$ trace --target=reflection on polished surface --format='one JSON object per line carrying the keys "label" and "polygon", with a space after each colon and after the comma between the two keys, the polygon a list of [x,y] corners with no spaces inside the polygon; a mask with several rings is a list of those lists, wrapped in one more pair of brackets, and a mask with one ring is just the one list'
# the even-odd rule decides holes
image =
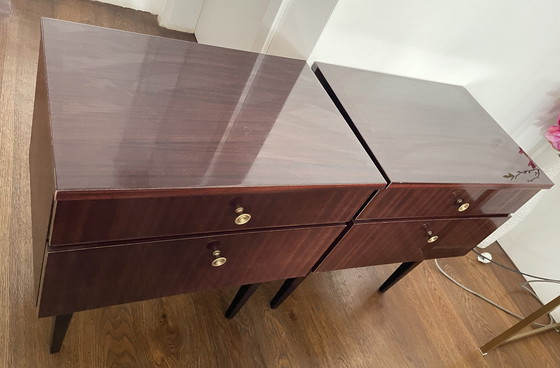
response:
{"label": "reflection on polished surface", "polygon": [[[321,63],[317,63],[320,72],[332,87],[337,97],[391,181],[395,183],[457,183],[472,184],[479,183],[511,185],[512,181],[504,173],[514,173],[527,169],[527,158],[519,153],[519,147],[508,135],[463,87],[343,67]],[[551,181],[544,175],[534,178],[531,184],[553,185]]]}
{"label": "reflection on polished surface", "polygon": [[527,155],[520,146],[518,153],[523,155],[528,159],[527,167],[522,169],[518,169],[515,173],[509,172],[502,177],[512,180],[524,179],[528,183],[532,182],[540,178],[541,170],[537,166],[533,160]]}
{"label": "reflection on polished surface", "polygon": [[50,102],[50,109],[58,190],[119,189],[287,185],[312,185],[382,183],[383,179],[304,61],[263,55],[58,21],[45,20],[42,27],[47,41],[44,46]]}

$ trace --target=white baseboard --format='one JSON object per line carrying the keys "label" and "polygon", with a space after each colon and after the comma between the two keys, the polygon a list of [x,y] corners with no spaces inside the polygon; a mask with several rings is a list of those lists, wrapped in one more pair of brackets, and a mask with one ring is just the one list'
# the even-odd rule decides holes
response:
{"label": "white baseboard", "polygon": [[158,16],[158,21],[159,25],[165,28],[183,32],[194,33],[203,4],[205,0],[91,0],[105,3],[141,11],[145,11]]}

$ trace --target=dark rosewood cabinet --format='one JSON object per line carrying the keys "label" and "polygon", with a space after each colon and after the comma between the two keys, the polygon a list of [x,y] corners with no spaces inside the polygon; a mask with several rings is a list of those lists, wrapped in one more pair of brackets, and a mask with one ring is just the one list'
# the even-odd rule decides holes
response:
{"label": "dark rosewood cabinet", "polygon": [[408,271],[424,259],[465,255],[507,220],[510,213],[514,212],[540,190],[552,186],[552,183],[465,89],[461,87],[321,63],[314,64],[315,73],[387,181],[387,187],[377,192],[353,221],[353,225],[316,270],[322,271],[387,263],[406,262],[397,272]]}
{"label": "dark rosewood cabinet", "polygon": [[[425,259],[464,255],[509,219],[510,213],[514,212],[542,189],[551,187],[552,183],[465,89],[461,87],[321,63],[316,63],[313,67],[317,77],[336,105],[387,182],[387,186],[375,194],[349,224],[345,233],[314,268],[316,272],[358,267],[404,262],[379,289],[384,292]],[[305,278],[293,278],[286,281],[271,303],[276,308]]]}
{"label": "dark rosewood cabinet", "polygon": [[58,351],[73,312],[177,294],[234,286],[242,287],[226,315],[232,317],[255,289],[252,284],[274,280],[306,276],[368,199],[387,184],[305,61],[275,57],[43,18],[30,156],[34,262],[39,317],[55,316],[51,352]]}

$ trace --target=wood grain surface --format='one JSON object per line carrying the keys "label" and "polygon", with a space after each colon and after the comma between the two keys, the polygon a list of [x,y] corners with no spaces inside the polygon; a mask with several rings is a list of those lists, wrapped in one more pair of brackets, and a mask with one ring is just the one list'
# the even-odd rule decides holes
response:
{"label": "wood grain surface", "polygon": [[[29,155],[30,189],[32,216],[32,236],[34,253],[34,270],[35,286],[38,292],[47,238],[52,218],[56,184],[52,141],[48,116],[48,103],[45,70],[39,61],[35,97],[34,122],[31,133]],[[41,47],[39,57],[40,62],[44,57],[43,51]]]}
{"label": "wood grain surface", "polygon": [[[147,242],[74,250],[48,252],[39,302],[39,316],[44,317],[113,305],[192,292],[211,290],[307,275],[312,267],[344,228],[344,224],[336,226],[249,232],[218,236],[193,237],[155,242]],[[214,250],[219,250],[227,260],[222,266],[212,267]]]}
{"label": "wood grain surface", "polygon": [[317,75],[336,102],[341,104],[344,113],[391,182],[398,183],[455,183],[532,185],[536,188],[550,187],[553,183],[530,159],[513,140],[469,93],[464,87],[321,63],[316,63],[314,67]]}
{"label": "wood grain surface", "polygon": [[[47,16],[134,31],[186,38],[193,37],[157,28],[156,16],[86,0],[13,0],[14,13],[0,25],[0,367],[37,368],[109,367],[114,368],[191,367],[333,367],[369,368],[374,367],[556,367],[560,365],[560,338],[554,331],[498,348],[483,358],[477,348],[513,324],[515,320],[454,286],[437,273],[431,261],[425,262],[382,297],[375,291],[396,266],[382,266],[315,274],[309,277],[279,309],[271,311],[267,305],[282,282],[265,283],[233,320],[224,319],[223,314],[238,288],[171,297],[77,313],[73,318],[64,346],[57,356],[47,352],[51,320],[37,318],[34,304],[28,156],[39,45],[39,16]],[[498,268],[476,262],[473,254],[464,257],[442,261],[444,268],[468,286],[481,292],[507,307],[525,315],[538,308],[539,303],[518,287],[522,277]],[[512,265],[498,246],[489,248],[497,261]]]}
{"label": "wood grain surface", "polygon": [[[386,221],[354,224],[318,267],[316,271],[327,271],[348,268],[369,266],[401,262],[412,262],[431,258],[461,256],[467,253],[506,221],[509,217],[496,217],[494,218],[478,218],[408,221]],[[427,239],[433,235],[438,236],[437,241],[428,244]],[[432,235],[427,235],[428,231],[432,231]]]}
{"label": "wood grain surface", "polygon": [[[334,187],[323,186],[319,188],[292,188],[282,187],[280,191],[261,188],[253,193],[239,193],[235,189],[225,190],[219,194],[207,195],[203,194],[148,198],[127,198],[57,201],[51,244],[58,245],[159,237],[177,235],[298,225],[342,223],[350,220],[374,191],[371,186],[356,186]],[[238,215],[234,210],[239,207],[252,216],[248,223],[238,226],[234,221]]]}
{"label": "wood grain surface", "polygon": [[[540,189],[515,187],[499,188],[493,188],[481,185],[473,186],[460,185],[446,186],[436,186],[395,184],[382,191],[379,191],[358,216],[358,220],[380,219],[417,218],[467,217],[513,213],[537,193]],[[466,203],[470,205],[465,211],[458,211],[459,207]]]}
{"label": "wood grain surface", "polygon": [[288,186],[386,183],[383,179],[305,61],[266,55],[44,18],[42,27],[57,184],[59,191],[118,189],[122,190],[176,188]]}

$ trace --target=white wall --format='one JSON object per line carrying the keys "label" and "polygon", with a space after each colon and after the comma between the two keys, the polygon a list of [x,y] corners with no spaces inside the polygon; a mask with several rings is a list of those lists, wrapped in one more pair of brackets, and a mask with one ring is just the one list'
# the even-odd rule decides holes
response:
{"label": "white wall", "polygon": [[[340,0],[309,58],[309,63],[319,61],[466,86],[473,95],[511,136],[542,166],[551,166],[550,158],[560,160],[545,143],[543,137],[546,126],[553,124],[560,110],[560,35],[557,18],[560,13],[560,2],[552,0],[529,1],[523,0],[480,0],[462,1],[436,0],[427,1],[405,0],[382,1],[378,0]],[[519,268],[535,274],[559,278],[560,261],[557,231],[560,216],[558,209],[560,177],[556,177],[557,187],[541,198],[534,211],[507,236],[498,240]],[[532,285],[544,302],[559,294],[558,284]]]}
{"label": "white wall", "polygon": [[205,0],[202,9],[195,32],[198,42],[212,45],[251,51],[260,52],[279,8],[283,0],[245,0],[241,1],[221,0]]}
{"label": "white wall", "polygon": [[264,51],[268,54],[303,59],[307,59],[310,55],[332,12],[338,0],[288,0],[283,3],[287,3],[285,11],[282,13],[276,28],[273,28],[270,43]]}
{"label": "white wall", "polygon": [[193,33],[195,32],[196,26],[205,0],[163,0],[164,4],[158,14],[158,21],[159,25],[166,28],[184,32]]}
{"label": "white wall", "polygon": [[[535,153],[535,157],[546,171],[550,178],[554,180],[556,184],[552,189],[542,192],[534,204],[528,204],[532,209],[520,223],[501,238],[499,241],[518,268],[528,273],[560,280],[560,242],[557,234],[560,221],[559,202],[560,204],[560,156],[546,143]],[[543,302],[548,302],[560,294],[560,284],[540,283],[532,283],[532,287]],[[560,321],[560,307],[552,314],[556,321]]]}
{"label": "white wall", "polygon": [[245,0],[241,2],[226,0],[205,0],[195,32],[198,42],[207,44],[275,55],[303,59],[307,59],[314,47],[338,0]]}

